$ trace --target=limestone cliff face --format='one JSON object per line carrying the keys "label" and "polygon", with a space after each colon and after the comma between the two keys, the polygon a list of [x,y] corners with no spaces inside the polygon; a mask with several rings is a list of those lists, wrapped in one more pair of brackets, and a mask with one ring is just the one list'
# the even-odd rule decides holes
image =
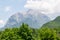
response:
{"label": "limestone cliff face", "polygon": [[[30,27],[32,27],[32,28],[38,28],[42,26],[44,24],[50,21],[49,17],[47,17],[46,15],[42,14],[38,11],[37,10],[29,10],[26,12],[26,15],[25,12],[21,13],[19,12],[19,13],[17,13],[11,16],[8,20],[6,24],[5,27],[13,28],[12,27],[19,27],[22,23],[25,23],[29,25]],[[25,14],[25,15],[24,15]]]}

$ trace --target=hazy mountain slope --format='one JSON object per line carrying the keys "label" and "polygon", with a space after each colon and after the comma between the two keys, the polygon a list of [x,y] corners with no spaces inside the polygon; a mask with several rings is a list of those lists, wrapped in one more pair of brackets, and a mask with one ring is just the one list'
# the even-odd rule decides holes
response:
{"label": "hazy mountain slope", "polygon": [[56,19],[45,24],[42,26],[45,27],[56,28],[60,28],[60,17],[59,15]]}
{"label": "hazy mountain slope", "polygon": [[9,28],[14,27],[20,26],[22,23],[25,23],[34,28],[39,28],[40,27],[47,22],[50,21],[49,17],[48,17],[45,15],[40,13],[39,11],[35,10],[29,10],[25,13],[27,14],[21,13],[17,13],[11,16],[8,20],[5,26],[6,27],[11,27]]}

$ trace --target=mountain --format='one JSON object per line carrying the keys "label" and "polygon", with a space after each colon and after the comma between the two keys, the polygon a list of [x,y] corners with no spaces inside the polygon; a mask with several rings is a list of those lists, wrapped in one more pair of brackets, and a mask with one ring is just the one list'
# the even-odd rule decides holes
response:
{"label": "mountain", "polygon": [[56,30],[57,36],[59,39],[60,37],[60,16],[58,16],[58,18],[57,16],[55,20],[54,18],[54,20],[47,23],[42,26],[43,27],[41,28],[46,27]]}
{"label": "mountain", "polygon": [[19,26],[23,23],[25,23],[29,25],[30,27],[34,28],[38,28],[42,26],[44,24],[50,21],[49,17],[45,16],[47,15],[41,14],[41,12],[37,10],[30,10],[32,9],[29,10],[25,12],[19,12],[11,16],[8,20],[5,26],[6,29],[6,27],[10,28]]}
{"label": "mountain", "polygon": [[60,16],[59,16],[57,17],[56,18],[56,19],[47,23],[42,26],[43,27],[55,28],[60,28]]}

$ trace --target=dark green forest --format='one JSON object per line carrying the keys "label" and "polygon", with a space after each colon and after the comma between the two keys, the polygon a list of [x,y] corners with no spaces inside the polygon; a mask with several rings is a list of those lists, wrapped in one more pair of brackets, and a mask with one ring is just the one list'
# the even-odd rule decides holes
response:
{"label": "dark green forest", "polygon": [[20,27],[16,28],[6,28],[5,30],[1,31],[0,32],[0,40],[60,40],[58,36],[57,30],[56,29],[52,29],[47,27],[37,28],[39,29],[33,28],[31,28],[28,24],[24,24],[24,22]]}

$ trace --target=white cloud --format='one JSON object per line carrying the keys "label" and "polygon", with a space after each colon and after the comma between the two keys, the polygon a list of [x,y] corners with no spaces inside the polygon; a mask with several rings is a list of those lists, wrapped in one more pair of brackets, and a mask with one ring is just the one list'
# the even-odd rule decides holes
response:
{"label": "white cloud", "polygon": [[5,9],[6,12],[8,12],[12,10],[12,7],[10,6],[6,6]]}
{"label": "white cloud", "polygon": [[5,21],[4,20],[0,20],[0,28],[4,27]]}
{"label": "white cloud", "polygon": [[27,0],[27,2],[24,7],[30,9],[38,9],[42,12],[44,13],[42,14],[49,14],[50,12],[50,14],[58,12],[60,12],[60,5],[59,7],[60,3],[60,0]]}
{"label": "white cloud", "polygon": [[0,24],[4,24],[4,21],[2,20],[0,20]]}

